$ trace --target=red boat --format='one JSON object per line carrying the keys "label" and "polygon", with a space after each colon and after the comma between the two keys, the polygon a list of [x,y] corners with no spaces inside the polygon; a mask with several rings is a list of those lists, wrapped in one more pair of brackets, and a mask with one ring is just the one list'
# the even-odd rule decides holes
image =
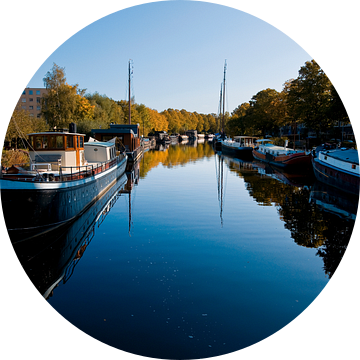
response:
{"label": "red boat", "polygon": [[257,140],[257,147],[253,150],[253,154],[254,158],[260,161],[283,168],[311,167],[311,151],[307,152],[303,150],[294,149],[289,149],[286,145],[285,147],[277,146],[271,143],[271,140],[265,139]]}

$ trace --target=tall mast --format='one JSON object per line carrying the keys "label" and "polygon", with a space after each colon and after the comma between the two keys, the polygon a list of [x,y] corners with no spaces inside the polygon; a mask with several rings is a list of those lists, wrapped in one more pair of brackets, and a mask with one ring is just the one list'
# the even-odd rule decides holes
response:
{"label": "tall mast", "polygon": [[219,119],[220,119],[219,124],[219,132],[221,132],[222,127],[221,123],[222,125],[222,88],[223,84],[221,82],[220,97],[220,104]]}
{"label": "tall mast", "polygon": [[222,126],[222,132],[224,132],[225,113],[225,87],[226,73],[226,69],[227,63],[226,65],[226,61],[225,59],[224,72],[223,89],[223,102],[222,100],[223,104],[222,103],[223,107],[223,111]]}
{"label": "tall mast", "polygon": [[131,72],[130,59],[129,61],[129,70],[128,68],[129,74],[129,78],[128,82],[129,90],[129,102],[128,100],[129,106],[129,126],[131,123]]}

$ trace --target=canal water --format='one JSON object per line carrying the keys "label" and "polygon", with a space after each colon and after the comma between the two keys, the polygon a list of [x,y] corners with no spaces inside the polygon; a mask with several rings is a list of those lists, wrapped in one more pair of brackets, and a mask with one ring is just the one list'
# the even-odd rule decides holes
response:
{"label": "canal water", "polygon": [[247,347],[273,334],[289,323],[310,305],[331,278],[347,247],[354,224],[358,201],[315,182],[311,174],[288,174],[256,162],[246,162],[214,153],[211,145],[206,142],[192,145],[175,145],[146,152],[140,160],[101,200],[70,228],[39,240],[37,246],[16,249],[26,271],[34,284],[54,308],[71,323],[92,337],[113,347],[132,353],[149,357],[173,359],[205,358],[229,353]]}

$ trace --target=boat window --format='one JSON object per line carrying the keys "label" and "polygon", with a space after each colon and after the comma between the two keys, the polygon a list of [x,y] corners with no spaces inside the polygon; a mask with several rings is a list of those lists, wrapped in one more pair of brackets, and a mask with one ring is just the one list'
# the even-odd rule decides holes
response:
{"label": "boat window", "polygon": [[50,149],[54,149],[55,147],[55,137],[53,136],[49,136],[49,147]]}
{"label": "boat window", "polygon": [[36,136],[35,141],[35,148],[38,149],[47,149],[48,147],[48,137],[46,136]]}
{"label": "boat window", "polygon": [[74,140],[73,136],[67,136],[67,148],[74,148]]}
{"label": "boat window", "polygon": [[84,140],[83,136],[79,136],[80,140],[80,148],[83,148],[84,146]]}
{"label": "boat window", "polygon": [[38,136],[36,137],[35,138],[35,148],[37,149],[41,149],[42,147],[42,143],[41,138],[42,137]]}
{"label": "boat window", "polygon": [[356,165],[354,164],[352,164],[352,169],[356,169]]}
{"label": "boat window", "polygon": [[56,136],[56,148],[59,149],[63,149],[64,147],[64,140],[63,136]]}

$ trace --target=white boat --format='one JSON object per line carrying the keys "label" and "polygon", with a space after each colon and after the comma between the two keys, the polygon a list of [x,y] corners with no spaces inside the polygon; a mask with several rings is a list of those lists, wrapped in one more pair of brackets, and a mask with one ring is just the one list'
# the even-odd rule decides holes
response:
{"label": "white boat", "polygon": [[313,157],[312,162],[315,176],[320,181],[336,188],[340,190],[354,194],[359,195],[359,162],[358,151],[354,149],[340,148],[342,149],[328,150],[321,150]]}
{"label": "white boat", "polygon": [[189,139],[190,138],[186,135],[179,135],[179,140],[182,142],[188,141]]}
{"label": "white boat", "polygon": [[13,166],[1,173],[0,184],[2,203],[5,221],[9,234],[18,232],[39,233],[64,224],[78,217],[102,195],[125,171],[127,160],[127,156],[116,151],[114,141],[100,142],[94,140],[84,143],[84,134],[65,131],[58,132],[44,132],[29,134],[30,152],[29,150],[30,164],[27,169],[19,166]]}

